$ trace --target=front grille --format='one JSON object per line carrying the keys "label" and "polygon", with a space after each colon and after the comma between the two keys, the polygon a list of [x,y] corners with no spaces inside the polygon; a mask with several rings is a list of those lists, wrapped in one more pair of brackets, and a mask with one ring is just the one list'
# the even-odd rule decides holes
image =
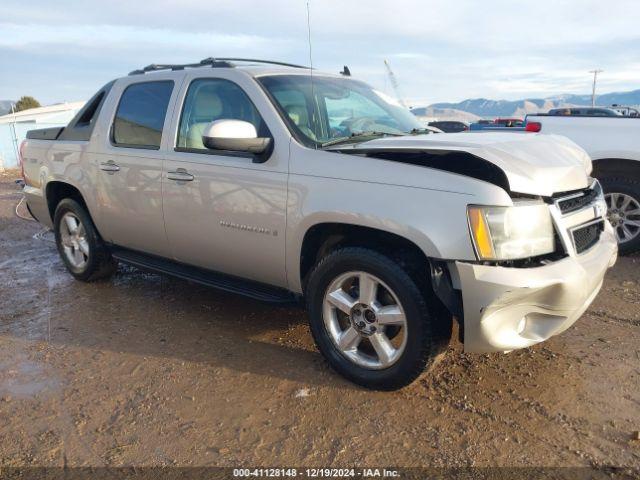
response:
{"label": "front grille", "polygon": [[601,233],[604,229],[604,220],[599,220],[599,221],[573,230],[573,239],[576,251],[579,254],[584,252],[593,246],[598,242]]}
{"label": "front grille", "polygon": [[562,214],[565,214],[579,210],[585,207],[594,201],[598,195],[598,191],[595,189],[587,189],[578,193],[574,196],[566,197],[568,198],[558,200],[557,204]]}

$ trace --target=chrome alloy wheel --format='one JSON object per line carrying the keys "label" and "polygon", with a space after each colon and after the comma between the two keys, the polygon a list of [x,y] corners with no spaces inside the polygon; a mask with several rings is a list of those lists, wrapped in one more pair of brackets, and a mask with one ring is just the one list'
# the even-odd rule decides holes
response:
{"label": "chrome alloy wheel", "polygon": [[407,342],[407,321],[405,313],[395,293],[378,278],[371,274],[359,270],[339,275],[329,286],[323,299],[323,317],[325,327],[334,344],[343,355],[357,365],[371,369],[382,369],[390,367],[401,357]]}
{"label": "chrome alloy wheel", "polygon": [[68,261],[74,268],[82,270],[86,265],[88,261],[89,251],[89,244],[86,237],[86,232],[85,228],[77,216],[71,212],[66,212],[63,216],[60,222],[60,237],[64,253]]}
{"label": "chrome alloy wheel", "polygon": [[614,229],[619,243],[626,243],[636,238],[640,233],[640,204],[634,197],[621,193],[609,193],[604,196],[608,207],[607,217]]}

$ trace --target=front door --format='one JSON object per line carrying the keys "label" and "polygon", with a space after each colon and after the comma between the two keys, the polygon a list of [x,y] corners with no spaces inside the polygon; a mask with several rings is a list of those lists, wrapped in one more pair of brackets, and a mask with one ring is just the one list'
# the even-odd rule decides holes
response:
{"label": "front door", "polygon": [[196,78],[184,87],[186,91],[175,129],[177,130],[175,148],[167,154],[163,177],[163,203],[166,232],[174,258],[181,262],[278,286],[286,286],[285,263],[285,233],[288,145],[276,142],[270,158],[265,163],[255,163],[253,154],[209,150],[202,143],[202,132],[209,122],[221,119],[236,119],[253,123],[260,137],[270,134],[260,114],[246,92],[237,83],[221,78]]}

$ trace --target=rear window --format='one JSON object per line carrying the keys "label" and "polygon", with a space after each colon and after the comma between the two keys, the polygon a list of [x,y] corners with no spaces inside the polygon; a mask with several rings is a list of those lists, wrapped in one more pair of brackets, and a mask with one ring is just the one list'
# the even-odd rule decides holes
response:
{"label": "rear window", "polygon": [[78,120],[75,124],[75,126],[85,126],[90,124],[95,117],[95,115],[101,105],[103,100],[105,96],[105,91],[100,92],[91,100],[86,109],[83,110]]}
{"label": "rear window", "polygon": [[80,110],[63,130],[59,135],[58,140],[67,141],[89,141],[91,137],[102,107],[115,81],[111,81],[102,87]]}
{"label": "rear window", "polygon": [[161,141],[163,127],[169,102],[174,85],[174,81],[157,81],[133,84],[126,88],[121,97],[113,124],[113,143],[118,146],[136,148],[159,149]]}

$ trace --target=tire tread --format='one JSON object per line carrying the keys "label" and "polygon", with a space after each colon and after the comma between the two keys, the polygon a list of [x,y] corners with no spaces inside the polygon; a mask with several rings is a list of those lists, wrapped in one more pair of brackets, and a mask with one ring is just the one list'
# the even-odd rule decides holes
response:
{"label": "tire tread", "polygon": [[[83,272],[77,273],[68,268],[69,272],[78,280],[85,282],[93,282],[109,278],[117,271],[117,261],[112,257],[110,252],[100,236],[90,216],[85,207],[75,200],[71,198],[64,198],[57,204],[54,216],[54,225],[57,240],[58,236],[57,227],[64,212],[70,211],[77,215],[80,219],[85,228],[88,238],[93,259],[87,269]],[[66,261],[63,254],[58,244],[58,250],[66,266]]]}

